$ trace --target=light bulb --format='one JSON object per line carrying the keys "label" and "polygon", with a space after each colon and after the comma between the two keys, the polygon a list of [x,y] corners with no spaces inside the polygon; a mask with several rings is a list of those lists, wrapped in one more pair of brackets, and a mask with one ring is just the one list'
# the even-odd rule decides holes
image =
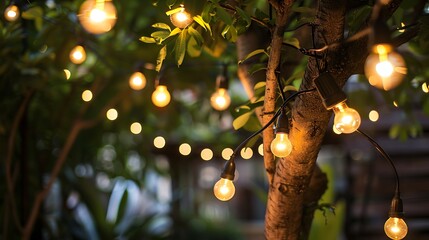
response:
{"label": "light bulb", "polygon": [[169,92],[168,91],[166,86],[164,85],[158,85],[152,95],[152,101],[154,104],[155,105],[159,107],[164,107],[168,105],[170,101],[171,97]]}
{"label": "light bulb", "polygon": [[189,24],[193,22],[193,20],[191,16],[188,12],[186,12],[182,4],[180,11],[177,12],[171,15],[170,18],[171,21],[174,26],[180,28],[184,28],[188,26]]}
{"label": "light bulb", "polygon": [[69,55],[70,61],[75,64],[79,64],[83,63],[86,59],[86,52],[83,46],[79,45],[76,45],[71,51]]}
{"label": "light bulb", "polygon": [[407,225],[403,219],[401,218],[395,217],[391,217],[385,222],[384,226],[384,230],[387,236],[392,239],[402,239],[407,235],[408,229]]}
{"label": "light bulb", "polygon": [[271,143],[270,147],[273,154],[278,157],[285,157],[289,155],[291,153],[292,149],[292,145],[288,137],[288,135],[287,133],[279,132],[280,133],[276,133],[276,137],[275,138]]}
{"label": "light bulb", "polygon": [[392,50],[391,46],[383,44],[379,44],[373,47],[373,51],[366,60],[364,70],[370,84],[380,89],[386,90],[390,90],[394,88],[399,85],[406,74],[407,70],[405,62],[401,55],[396,52]]}
{"label": "light bulb", "polygon": [[84,29],[90,33],[99,34],[107,32],[112,29],[116,22],[116,9],[113,3],[109,1],[91,0],[86,0],[81,6],[79,12],[78,17],[81,24]]}
{"label": "light bulb", "polygon": [[227,89],[223,88],[218,88],[212,95],[210,99],[212,107],[216,110],[221,111],[225,110],[226,109],[230,106],[231,100],[231,99],[228,93]]}
{"label": "light bulb", "polygon": [[5,19],[11,22],[15,21],[19,18],[20,14],[19,8],[15,5],[10,5],[5,9],[4,14]]}
{"label": "light bulb", "polygon": [[333,107],[333,110],[335,114],[334,121],[334,126],[339,132],[344,133],[351,133],[355,131],[359,128],[361,121],[360,115],[359,114],[355,109],[351,108],[348,107],[345,102],[341,102]]}
{"label": "light bulb", "polygon": [[235,192],[235,187],[232,181],[228,179],[224,178],[221,178],[214,186],[214,194],[216,197],[217,198],[222,201],[227,201],[231,199],[234,196]]}
{"label": "light bulb", "polygon": [[136,72],[134,73],[133,73],[129,79],[129,83],[130,87],[134,90],[139,90],[143,89],[146,85],[146,79],[142,72]]}

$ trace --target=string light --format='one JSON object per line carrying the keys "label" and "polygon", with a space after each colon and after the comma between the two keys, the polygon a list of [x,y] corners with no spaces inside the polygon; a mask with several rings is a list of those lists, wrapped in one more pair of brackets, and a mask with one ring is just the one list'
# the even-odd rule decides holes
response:
{"label": "string light", "polygon": [[401,218],[393,217],[389,217],[387,221],[385,222],[384,226],[384,230],[387,236],[392,239],[403,239],[407,235],[408,229],[407,225],[403,219]]}
{"label": "string light", "polygon": [[156,136],[158,137],[155,137],[153,142],[155,147],[160,149],[165,147],[166,142],[164,137],[160,136]]}
{"label": "string light", "polygon": [[109,1],[101,0],[87,0],[83,2],[80,8],[78,16],[80,22],[83,28],[90,33],[97,34],[101,34],[110,31],[114,26],[116,22],[116,9],[113,3]]}
{"label": "string light", "polygon": [[206,161],[210,161],[213,157],[213,151],[207,148],[206,148],[202,150],[201,153],[201,158]]}
{"label": "string light", "polygon": [[15,5],[11,5],[7,7],[4,12],[4,16],[7,21],[13,22],[17,20],[19,18],[20,14],[19,8]]}
{"label": "string light", "polygon": [[277,124],[275,130],[275,137],[271,143],[270,145],[271,151],[274,155],[281,158],[281,157],[285,157],[289,155],[291,153],[292,149],[292,145],[288,137],[289,127],[289,122],[286,114],[283,108],[280,115],[277,120]]}
{"label": "string light", "polygon": [[235,194],[235,187],[233,183],[233,182],[235,175],[235,167],[234,156],[231,156],[230,160],[225,164],[224,169],[221,174],[221,176],[220,180],[216,182],[213,189],[215,197],[218,199],[222,201],[227,201],[231,199]]}
{"label": "string light", "polygon": [[136,122],[135,122],[131,124],[130,129],[131,132],[136,135],[141,133],[142,129],[142,127],[140,123]]}
{"label": "string light", "polygon": [[216,110],[221,111],[225,110],[230,106],[231,100],[231,99],[228,93],[228,86],[229,80],[227,74],[227,67],[225,64],[223,67],[223,73],[217,76],[216,82],[217,88],[217,89],[212,95],[210,99],[211,102],[211,106]]}
{"label": "string light", "polygon": [[89,90],[85,90],[82,94],[82,100],[86,102],[88,102],[92,100],[93,96],[92,92]]}
{"label": "string light", "polygon": [[181,4],[179,8],[176,11],[176,12],[171,15],[170,16],[170,20],[175,27],[181,28],[185,28],[190,24],[194,21],[193,20],[191,16],[188,12],[186,12],[183,4]]}
{"label": "string light", "polygon": [[134,90],[142,90],[146,85],[146,78],[142,72],[135,72],[130,76],[129,81],[129,86]]}
{"label": "string light", "polygon": [[240,154],[242,158],[247,160],[251,158],[252,158],[253,154],[253,150],[250,148],[243,148],[240,153]]}
{"label": "string light", "polygon": [[375,110],[371,110],[373,111],[370,111],[369,115],[369,119],[373,122],[374,122],[378,121],[379,117],[379,113]]}
{"label": "string light", "polygon": [[118,113],[116,109],[112,108],[110,109],[106,112],[106,115],[107,119],[113,121],[117,119],[118,115]]}
{"label": "string light", "polygon": [[339,132],[344,133],[351,133],[357,130],[360,126],[361,120],[359,113],[353,108],[349,108],[345,102],[347,98],[343,91],[339,88],[332,76],[326,72],[319,75],[319,77],[314,80],[314,82],[325,107],[328,110],[333,109],[335,114],[334,121],[334,126]]}
{"label": "string light", "polygon": [[75,64],[79,64],[83,63],[86,59],[86,52],[83,46],[81,45],[76,45],[70,52],[69,57],[71,62]]}
{"label": "string light", "polygon": [[181,154],[185,156],[189,155],[191,152],[191,148],[192,150],[191,146],[187,143],[183,143],[179,146],[179,150],[180,154]]}
{"label": "string light", "polygon": [[70,70],[66,69],[63,69],[64,72],[66,77],[66,80],[69,80],[71,78],[71,74]]}
{"label": "string light", "polygon": [[171,99],[171,96],[166,86],[164,85],[158,85],[152,95],[152,98],[151,98],[154,105],[158,107],[164,107],[168,105]]}

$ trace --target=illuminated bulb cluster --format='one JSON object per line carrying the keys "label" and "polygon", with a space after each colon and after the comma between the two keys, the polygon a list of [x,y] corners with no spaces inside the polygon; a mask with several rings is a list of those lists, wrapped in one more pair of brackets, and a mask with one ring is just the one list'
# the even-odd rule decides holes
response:
{"label": "illuminated bulb cluster", "polygon": [[184,7],[182,4],[176,11],[176,12],[171,15],[170,16],[170,20],[175,27],[180,28],[185,28],[190,24],[194,21],[193,20],[191,16],[188,12],[186,12]]}
{"label": "illuminated bulb cluster", "polygon": [[84,29],[90,33],[97,34],[101,34],[110,31],[114,26],[116,22],[116,9],[112,2],[108,1],[100,0],[86,0],[81,6],[79,12],[78,17],[81,24]]}
{"label": "illuminated bulb cluster", "polygon": [[20,14],[19,8],[15,5],[11,5],[7,7],[4,12],[4,16],[6,20],[11,22],[15,21],[19,18]]}
{"label": "illuminated bulb cluster", "polygon": [[70,61],[75,64],[79,64],[83,63],[86,59],[86,52],[83,46],[79,45],[76,45],[71,51],[69,55]]}

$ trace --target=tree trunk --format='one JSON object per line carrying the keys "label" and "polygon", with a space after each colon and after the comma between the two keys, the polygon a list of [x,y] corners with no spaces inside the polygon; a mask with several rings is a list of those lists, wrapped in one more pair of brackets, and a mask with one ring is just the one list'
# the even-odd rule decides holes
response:
{"label": "tree trunk", "polygon": [[[326,188],[326,178],[320,177],[320,171],[316,171],[315,180],[319,179],[321,184],[311,184],[316,187],[309,189],[309,184],[315,170],[316,160],[331,114],[325,109],[317,92],[311,92],[297,97],[293,106],[290,132],[289,137],[293,146],[293,151],[289,156],[278,161],[273,181],[270,187],[269,192],[265,223],[265,234],[267,239],[297,239],[308,236],[309,226],[302,221],[308,221],[308,215],[304,218],[306,195],[314,191],[314,196],[320,196]],[[318,26],[314,37],[316,48],[335,42],[342,42],[344,29],[345,1],[322,0],[319,4],[316,22]],[[336,49],[329,49],[329,54],[325,56],[325,61],[318,63],[312,57],[308,62],[303,81],[301,85],[301,90],[314,88],[313,81],[319,74],[318,66],[329,69],[339,67],[335,64],[341,56]],[[270,55],[270,59],[280,54],[279,49],[275,47],[276,41],[282,40],[283,32],[276,32],[273,37]],[[265,139],[266,135],[264,133],[264,145],[267,149],[269,143],[272,138]],[[274,91],[268,87],[270,71],[267,75],[267,91]],[[267,93],[265,101],[272,101],[269,97],[273,93]],[[289,11],[280,5],[280,13]],[[276,19],[279,25],[279,12]],[[324,62],[329,60],[329,66]],[[303,233],[304,229],[308,233]]]}

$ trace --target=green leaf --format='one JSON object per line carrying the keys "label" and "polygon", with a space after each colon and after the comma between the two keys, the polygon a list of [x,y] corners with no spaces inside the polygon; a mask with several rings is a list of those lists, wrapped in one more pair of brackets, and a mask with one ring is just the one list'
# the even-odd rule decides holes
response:
{"label": "green leaf", "polygon": [[233,126],[235,130],[237,130],[244,126],[246,124],[250,117],[253,112],[254,111],[250,111],[243,114],[236,118],[233,122]]}
{"label": "green leaf", "polygon": [[170,32],[166,31],[156,31],[152,33],[151,36],[152,37],[156,39],[160,39],[164,40],[166,38],[170,36]]}
{"label": "green leaf", "polygon": [[35,6],[37,7],[33,7],[27,10],[22,13],[22,18],[29,20],[32,20],[38,18],[42,18],[43,16],[43,9],[41,7]]}
{"label": "green leaf", "polygon": [[218,6],[216,9],[216,13],[219,18],[226,24],[228,25],[232,25],[233,21],[232,18],[229,13],[225,11],[223,7]]}
{"label": "green leaf", "polygon": [[298,91],[298,90],[295,86],[291,85],[288,85],[283,88],[283,92],[292,91]]}
{"label": "green leaf", "polygon": [[283,39],[283,42],[287,44],[291,45],[298,49],[300,49],[300,44],[298,39],[296,38],[287,38]]}
{"label": "green leaf", "polygon": [[160,72],[164,59],[165,60],[167,53],[167,46],[165,46],[161,48],[157,58],[155,70],[158,72]]}
{"label": "green leaf", "polygon": [[245,56],[245,58],[239,61],[238,64],[240,64],[247,60],[248,59],[254,56],[259,54],[264,53],[268,56],[268,53],[264,50],[266,49],[259,49],[255,50]]}
{"label": "green leaf", "polygon": [[180,66],[183,62],[186,50],[187,31],[187,29],[184,29],[180,34],[176,40],[175,47],[175,59],[177,63],[178,66]]}
{"label": "green leaf", "polygon": [[393,139],[396,139],[400,134],[401,129],[401,125],[399,124],[394,124],[390,129],[389,133],[389,137]]}
{"label": "green leaf", "polygon": [[254,87],[254,90],[260,89],[261,88],[265,88],[266,84],[266,82],[265,81],[261,81],[261,82],[256,83]]}
{"label": "green leaf", "polygon": [[150,37],[147,37],[143,36],[138,39],[141,41],[147,43],[156,43],[156,40],[154,38]]}
{"label": "green leaf", "polygon": [[166,15],[169,16],[179,12],[183,10],[183,8],[182,7],[178,7],[178,8],[173,9],[166,12]]}
{"label": "green leaf", "polygon": [[175,5],[177,0],[167,0],[166,3],[169,9],[170,9]]}
{"label": "green leaf", "polygon": [[201,34],[191,26],[190,27],[189,25],[188,30],[189,35],[193,37],[195,41],[199,44],[197,45],[202,45],[204,41],[204,40]]}
{"label": "green leaf", "polygon": [[160,29],[164,29],[170,31],[171,33],[171,29],[169,25],[164,23],[156,23],[152,25],[152,27]]}
{"label": "green leaf", "polygon": [[251,19],[249,15],[240,8],[238,7],[235,8],[237,12],[240,16],[246,23],[246,28],[248,28],[251,24]]}
{"label": "green leaf", "polygon": [[427,115],[429,116],[429,98],[427,98],[423,106],[423,112]]}
{"label": "green leaf", "polygon": [[193,17],[193,20],[197,23],[207,31],[209,31],[210,35],[212,35],[212,33],[211,28],[209,24],[203,20],[203,18],[199,15],[197,15]]}
{"label": "green leaf", "polygon": [[262,63],[255,63],[257,64],[252,64],[249,70],[248,71],[249,74],[252,75],[256,73],[257,72],[264,70],[268,69],[267,68],[266,64]]}
{"label": "green leaf", "polygon": [[189,39],[187,47],[187,52],[189,56],[193,57],[197,57],[201,55],[202,49],[201,45],[198,44],[194,37],[191,36]]}

